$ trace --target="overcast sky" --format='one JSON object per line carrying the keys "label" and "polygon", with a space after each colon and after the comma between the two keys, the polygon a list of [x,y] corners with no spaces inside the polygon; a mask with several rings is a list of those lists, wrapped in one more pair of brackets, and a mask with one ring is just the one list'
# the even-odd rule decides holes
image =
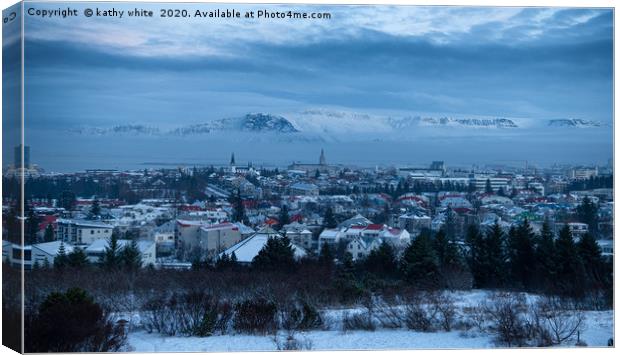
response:
{"label": "overcast sky", "polygon": [[[279,9],[332,13],[329,20],[170,19],[157,17],[160,6],[140,3],[138,7],[149,7],[156,11],[154,19],[123,18],[119,20],[91,18],[43,19],[26,15],[26,123],[32,127],[91,125],[103,126],[122,123],[149,123],[161,125],[180,125],[256,111],[276,113],[312,108],[335,107],[360,112],[431,112],[454,114],[539,118],[578,118],[612,122],[613,14],[611,10],[528,8],[342,6],[334,7],[309,7],[289,5]],[[191,11],[217,9],[212,5],[173,4]],[[231,5],[218,7],[243,11],[258,10],[250,5]],[[27,7],[46,8],[62,6],[52,3],[36,5],[29,3]],[[135,6],[115,4],[125,11]],[[82,12],[86,5],[70,4]]]}

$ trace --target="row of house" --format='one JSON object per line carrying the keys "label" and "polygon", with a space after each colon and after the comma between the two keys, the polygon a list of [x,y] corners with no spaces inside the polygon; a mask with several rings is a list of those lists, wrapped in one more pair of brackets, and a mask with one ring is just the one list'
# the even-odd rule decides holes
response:
{"label": "row of house", "polygon": [[[88,261],[95,264],[100,262],[103,255],[108,245],[108,240],[99,239],[86,246],[79,246],[59,240],[55,241],[22,246],[18,244],[14,244],[4,240],[2,246],[2,261],[14,267],[21,267],[23,262],[24,269],[28,270],[36,267],[53,266],[55,258],[58,256],[62,246],[67,254],[71,253],[75,248],[82,248],[87,256]],[[154,242],[143,240],[136,243],[141,254],[143,267],[151,266],[156,266],[156,248]],[[118,242],[120,248],[123,248],[133,241],[120,239]]]}
{"label": "row of house", "polygon": [[325,229],[319,236],[317,250],[320,251],[324,243],[336,249],[339,243],[346,243],[346,250],[351,253],[354,260],[361,259],[369,255],[371,251],[379,247],[384,242],[391,244],[394,248],[401,249],[405,247],[411,240],[410,233],[404,229],[390,227],[380,224],[369,224],[365,225],[353,225],[345,227],[330,229]]}

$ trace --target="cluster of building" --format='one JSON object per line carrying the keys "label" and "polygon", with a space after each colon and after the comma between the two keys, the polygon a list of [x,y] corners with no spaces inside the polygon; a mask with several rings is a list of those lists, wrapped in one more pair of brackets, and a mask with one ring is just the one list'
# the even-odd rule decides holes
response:
{"label": "cluster of building", "polygon": [[[328,164],[322,150],[318,164],[294,163],[282,169],[257,169],[250,164],[238,166],[233,155],[229,166],[214,168],[149,169],[140,171],[91,170],[70,174],[42,175],[42,178],[70,181],[93,181],[104,186],[123,183],[124,192],[109,199],[79,195],[71,208],[62,207],[57,199],[36,199],[31,202],[40,218],[40,243],[23,246],[3,241],[3,260],[17,265],[23,257],[26,268],[52,264],[62,244],[67,252],[77,247],[84,249],[90,260],[96,263],[113,233],[117,233],[123,244],[137,239],[142,253],[144,266],[165,267],[186,267],[195,259],[213,259],[234,252],[238,262],[250,262],[268,238],[286,235],[292,242],[299,257],[317,255],[325,243],[339,252],[350,252],[354,259],[361,259],[385,242],[400,251],[424,229],[436,231],[449,224],[456,239],[463,239],[468,226],[472,224],[485,228],[497,223],[506,230],[527,219],[537,231],[546,220],[557,231],[567,223],[576,238],[583,233],[594,233],[606,255],[613,254],[613,189],[602,187],[571,190],[573,183],[611,175],[612,167],[587,167],[555,166],[547,169],[495,167],[448,168],[439,160],[426,167],[408,167],[362,168]],[[596,225],[587,224],[578,217],[577,208],[587,196],[597,207]],[[176,188],[180,180],[199,176],[205,181],[199,192]],[[236,198],[240,198],[246,219],[235,221]],[[54,231],[53,240],[42,241],[49,225]],[[95,217],[91,212],[95,203],[101,209]],[[286,221],[280,221],[285,206],[288,213]],[[328,210],[335,222],[325,220]],[[9,209],[5,200],[3,211]]]}

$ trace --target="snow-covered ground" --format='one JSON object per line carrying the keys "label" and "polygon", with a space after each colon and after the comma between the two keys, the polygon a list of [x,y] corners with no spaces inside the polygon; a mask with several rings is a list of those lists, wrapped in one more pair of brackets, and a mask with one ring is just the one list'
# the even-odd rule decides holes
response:
{"label": "snow-covered ground", "polygon": [[[405,329],[387,329],[379,327],[374,331],[364,331],[360,330],[343,332],[339,320],[345,312],[353,313],[362,312],[362,307],[352,309],[340,309],[324,310],[323,315],[330,325],[328,330],[316,330],[304,332],[295,332],[294,336],[304,349],[321,350],[351,350],[360,349],[369,350],[392,349],[444,349],[489,348],[497,346],[492,335],[472,329],[465,331],[461,330],[428,332],[418,332]],[[149,333],[140,328],[139,321],[131,323],[137,324],[130,332],[128,337],[129,351],[146,352],[185,352],[269,351],[278,350],[277,342],[283,343],[288,335],[285,331],[280,331],[277,336],[269,335],[264,336],[256,335],[231,334],[202,337],[167,336],[156,333]],[[580,335],[581,341],[590,347],[606,347],[609,339],[613,337],[613,310],[607,311],[585,311],[585,324]],[[490,293],[486,291],[452,292],[457,308],[477,305],[489,297]],[[572,339],[561,346],[574,346],[576,341]],[[528,300],[536,299],[536,295],[527,295]]]}
{"label": "snow-covered ground", "polygon": [[[427,333],[410,331],[405,329],[392,330],[379,328],[375,331],[354,331],[344,332],[335,330],[323,331],[297,332],[294,336],[303,343],[311,344],[311,350],[347,350],[362,349],[369,350],[392,349],[447,349],[488,348],[496,346],[491,336],[474,332],[469,335],[460,331]],[[207,337],[171,337],[143,331],[138,331],[130,334],[129,339],[130,350],[140,352],[181,352],[185,351],[200,352],[257,351],[270,351],[277,350],[277,346],[273,336],[243,335],[239,334]],[[610,310],[605,312],[588,312],[587,324],[581,338],[589,347],[606,347],[608,339],[613,336],[613,314]],[[281,341],[285,338],[286,334],[281,331],[278,336]],[[569,343],[565,346],[574,345]]]}

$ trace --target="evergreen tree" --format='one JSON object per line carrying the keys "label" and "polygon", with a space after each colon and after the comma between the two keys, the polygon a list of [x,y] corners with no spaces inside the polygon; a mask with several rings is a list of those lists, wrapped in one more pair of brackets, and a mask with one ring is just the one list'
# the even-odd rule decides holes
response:
{"label": "evergreen tree", "polygon": [[319,263],[323,265],[327,266],[331,268],[334,264],[334,256],[330,247],[328,243],[323,243],[321,246],[319,253]]}
{"label": "evergreen tree", "polygon": [[228,267],[230,262],[230,258],[227,253],[222,253],[222,255],[217,258],[215,266],[217,270],[222,270]]}
{"label": "evergreen tree", "polygon": [[128,244],[123,247],[120,253],[120,259],[123,266],[129,270],[138,270],[142,265],[142,255],[140,251],[136,240],[134,239]]}
{"label": "evergreen tree", "polygon": [[554,235],[550,227],[548,220],[545,220],[542,226],[541,231],[536,244],[536,260],[537,268],[536,277],[539,287],[545,288],[546,287],[554,282],[556,275],[556,269],[554,257],[555,248]]}
{"label": "evergreen tree", "polygon": [[486,251],[484,254],[484,267],[486,270],[486,274],[485,287],[499,287],[504,285],[506,281],[507,267],[507,259],[505,249],[505,235],[498,221],[496,221],[489,231],[485,235],[484,243]]}
{"label": "evergreen tree", "polygon": [[335,228],[337,227],[337,223],[331,207],[327,207],[323,220],[323,226],[326,228]]}
{"label": "evergreen tree", "polygon": [[439,262],[433,246],[432,240],[429,232],[425,230],[411,242],[405,250],[401,259],[400,269],[405,278],[409,283],[433,288],[438,287],[439,277]]}
{"label": "evergreen tree", "polygon": [[294,250],[289,238],[285,236],[281,237],[269,237],[265,245],[254,258],[252,261],[252,266],[257,269],[262,270],[274,270],[285,271],[294,269],[296,263],[294,255]]}
{"label": "evergreen tree", "polygon": [[41,220],[30,203],[26,203],[24,209],[25,207],[25,212],[26,218],[24,228],[25,236],[25,244],[34,244],[38,242],[37,238],[37,234],[39,230],[39,225]]}
{"label": "evergreen tree", "polygon": [[458,269],[462,267],[462,259],[458,248],[454,242],[454,239],[449,237],[446,233],[443,228],[437,232],[433,241],[435,252],[437,256],[440,268],[443,272],[450,270]]}
{"label": "evergreen tree", "polygon": [[604,261],[602,255],[601,249],[591,234],[588,233],[581,236],[577,244],[577,250],[580,258],[584,266],[585,278],[586,284],[589,289],[602,287],[605,281],[604,268]]}
{"label": "evergreen tree", "polygon": [[398,267],[394,248],[388,243],[383,241],[379,247],[371,251],[364,261],[365,270],[379,275],[392,276],[396,275]]}
{"label": "evergreen tree", "polygon": [[54,267],[60,269],[66,267],[68,264],[68,258],[63,241],[61,241],[58,252],[54,259]]}
{"label": "evergreen tree", "polygon": [[591,201],[591,199],[586,196],[583,199],[581,204],[577,208],[577,212],[580,222],[588,224],[591,233],[596,233],[598,229],[597,227],[598,217],[598,208],[595,203]]}
{"label": "evergreen tree", "polygon": [[452,240],[457,237],[456,236],[456,212],[453,211],[451,207],[448,206],[445,213],[446,217],[442,228],[445,234],[445,235],[448,239]]}
{"label": "evergreen tree", "polygon": [[576,297],[583,295],[584,277],[584,270],[583,265],[569,228],[566,224],[560,232],[555,243],[555,255],[554,259],[557,271],[556,280],[556,290],[561,294]]}
{"label": "evergreen tree", "polygon": [[18,212],[16,208],[11,207],[6,218],[7,240],[15,244],[22,244],[21,237],[21,223],[18,217]]}
{"label": "evergreen tree", "polygon": [[61,193],[60,200],[60,207],[64,208],[67,211],[71,211],[75,208],[76,204],[76,197],[75,193],[69,190],[66,190]]}
{"label": "evergreen tree", "polygon": [[67,255],[67,265],[74,268],[82,268],[89,264],[87,257],[87,256],[82,248],[78,247],[74,247],[72,251]]}
{"label": "evergreen tree", "polygon": [[104,268],[110,270],[118,268],[122,265],[121,252],[122,250],[118,242],[118,237],[116,232],[113,232],[111,237],[108,242],[108,244],[104,250],[104,253],[102,257],[101,263]]}
{"label": "evergreen tree", "polygon": [[488,179],[486,180],[485,189],[485,193],[489,194],[493,194],[494,191],[493,190],[491,184],[490,179]]}
{"label": "evergreen tree", "polygon": [[279,215],[279,222],[278,224],[279,228],[277,229],[282,229],[284,226],[290,223],[289,211],[287,205],[282,205]]}
{"label": "evergreen tree", "polygon": [[92,219],[97,219],[100,217],[101,211],[100,203],[98,199],[96,198],[95,198],[91,207],[89,211],[89,218]]}
{"label": "evergreen tree", "polygon": [[242,197],[241,199],[240,189],[238,189],[236,194],[233,199],[233,217],[232,215],[233,222],[241,222],[247,225],[249,225],[249,221],[246,215],[245,211],[245,207],[243,201]]}
{"label": "evergreen tree", "polygon": [[46,228],[45,229],[44,236],[44,240],[45,242],[49,242],[54,241],[55,237],[54,229],[53,228],[52,224],[48,224]]}
{"label": "evergreen tree", "polygon": [[468,264],[474,279],[474,287],[484,287],[486,284],[488,271],[485,264],[487,250],[486,249],[485,241],[483,236],[478,229],[477,226],[472,224],[468,228],[465,241],[469,247],[469,252],[467,258]]}
{"label": "evergreen tree", "polygon": [[218,258],[215,264],[215,268],[218,270],[224,270],[232,268],[236,266],[237,264],[237,260],[235,252],[234,252],[229,256],[228,254],[224,253]]}
{"label": "evergreen tree", "polygon": [[531,279],[535,271],[535,261],[536,263],[534,244],[534,234],[528,220],[526,219],[516,229],[511,228],[512,235],[510,235],[510,262],[511,274],[514,281],[528,291],[531,285]]}

